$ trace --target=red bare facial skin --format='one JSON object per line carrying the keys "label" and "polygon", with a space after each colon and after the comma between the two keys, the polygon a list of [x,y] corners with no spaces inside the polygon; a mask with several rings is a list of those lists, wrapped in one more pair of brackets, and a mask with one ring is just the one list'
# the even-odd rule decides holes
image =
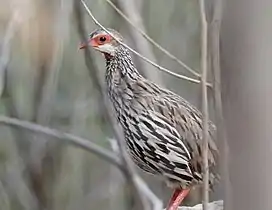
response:
{"label": "red bare facial skin", "polygon": [[85,49],[89,45],[93,47],[94,48],[96,48],[100,46],[101,45],[108,43],[112,40],[112,37],[110,35],[106,34],[104,36],[104,34],[102,35],[98,35],[93,38],[90,39],[86,42],[81,43],[79,47],[79,49]]}
{"label": "red bare facial skin", "polygon": [[[112,37],[108,34],[101,34],[89,39],[87,42],[83,42],[79,45],[79,49],[84,49],[88,47],[89,46],[93,47],[95,49],[99,48],[99,46],[109,43],[112,41]],[[101,51],[100,52],[104,55],[105,59],[108,59],[112,57],[111,55],[105,52]]]}

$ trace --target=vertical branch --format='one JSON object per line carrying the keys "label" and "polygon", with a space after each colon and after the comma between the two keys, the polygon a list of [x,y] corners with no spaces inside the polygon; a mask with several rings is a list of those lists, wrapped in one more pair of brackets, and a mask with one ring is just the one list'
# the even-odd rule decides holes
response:
{"label": "vertical branch", "polygon": [[[41,27],[45,28],[47,33],[51,35],[47,40],[39,40],[39,44],[41,44],[40,59],[41,71],[39,75],[39,79],[37,83],[36,100],[35,120],[38,124],[47,125],[50,123],[53,104],[56,93],[64,48],[65,41],[67,41],[69,23],[69,19],[72,9],[71,1],[65,1],[61,0],[60,3],[59,11],[56,15],[56,23],[54,23],[54,17],[49,16],[52,11],[51,4],[47,5],[49,10],[45,10],[44,6],[44,2],[40,1],[38,3],[39,11],[43,10],[45,19],[49,22],[47,26],[41,25]],[[47,161],[49,160],[55,160],[59,157],[60,153],[55,151],[55,144],[50,144],[51,148],[48,147],[48,137],[42,136],[38,134],[33,135],[34,140],[39,139],[39,141],[32,142],[30,146],[29,159],[29,173],[31,186],[39,201],[41,208],[45,207],[49,209],[50,201],[49,197],[51,193],[46,191],[48,189],[46,185],[51,185],[54,180],[54,175],[53,168],[56,161]],[[43,49],[48,47],[48,51]],[[47,43],[48,39],[52,41]],[[39,35],[44,36],[41,32]],[[52,28],[53,34],[50,32]]]}
{"label": "vertical branch", "polygon": [[208,208],[209,196],[209,178],[208,157],[208,109],[207,88],[207,82],[206,84],[207,76],[207,42],[208,34],[206,16],[204,0],[199,0],[199,4],[201,23],[201,70],[202,74],[201,78],[202,96],[202,102],[203,124],[203,142],[202,148],[203,170],[203,210],[207,210]]}
{"label": "vertical branch", "polygon": [[[121,194],[124,195],[125,192],[124,185],[124,178],[120,176],[118,176],[119,173],[114,166],[111,166],[110,171],[110,172],[112,179],[110,180],[109,189],[109,196],[113,197],[114,193],[116,193],[117,189],[119,192],[121,189]],[[120,197],[117,202],[115,197],[115,199],[110,199],[110,204],[112,208],[125,209],[132,209],[132,201],[131,196],[123,197],[125,196],[123,196],[121,200],[120,202]],[[110,143],[111,147],[114,152],[114,153],[119,154],[119,148],[116,140],[114,139],[108,139],[108,140]]]}
{"label": "vertical branch", "polygon": [[[67,3],[62,0],[61,3],[59,15],[57,16],[58,20],[54,28],[55,32],[54,48],[51,65],[44,85],[42,89],[42,95],[40,103],[36,115],[37,115],[36,120],[39,124],[48,125],[50,121],[51,115],[51,111],[53,103],[53,100],[55,96],[58,82],[58,77],[62,60],[64,44],[67,39],[68,30],[69,24],[69,17],[72,11],[72,7],[71,0]],[[37,145],[33,145],[34,155],[39,154],[44,148],[46,141],[40,141]]]}
{"label": "vertical branch", "polygon": [[[8,67],[10,60],[10,54],[13,37],[15,36],[19,29],[22,23],[26,22],[29,18],[31,13],[28,8],[24,7],[17,1],[11,1],[13,8],[11,17],[7,26],[6,32],[2,42],[0,58],[0,97],[3,97],[4,99],[6,111],[8,115],[18,118],[19,116],[17,111],[9,82],[8,71]],[[8,192],[7,195],[13,194],[14,203],[18,201],[21,206],[26,209],[37,209],[37,201],[35,197],[27,185],[24,172],[25,166],[22,162],[16,161],[8,162],[4,163],[7,164],[5,171],[6,174],[3,173],[2,177],[5,183],[5,187]],[[27,150],[26,148],[28,137],[25,132],[20,130],[12,132],[16,145],[13,151],[13,155],[20,160],[20,158],[25,158],[27,154]],[[4,189],[2,189],[4,194],[5,193]],[[18,156],[15,154],[18,153]]]}
{"label": "vertical branch", "polygon": [[[222,16],[222,0],[214,0],[212,6],[212,18],[210,23],[209,38],[209,51],[211,58],[211,67],[213,79],[213,88],[215,108],[215,113],[217,128],[217,138],[219,145],[220,157],[220,169],[223,186],[223,196],[230,198],[230,186],[231,188],[229,173],[228,164],[229,166],[228,159],[229,151],[227,139],[227,134],[225,128],[225,124],[223,114],[222,96],[221,85],[221,79],[220,56],[220,35]],[[230,206],[225,201],[224,206]],[[223,199],[227,202],[228,200]]]}

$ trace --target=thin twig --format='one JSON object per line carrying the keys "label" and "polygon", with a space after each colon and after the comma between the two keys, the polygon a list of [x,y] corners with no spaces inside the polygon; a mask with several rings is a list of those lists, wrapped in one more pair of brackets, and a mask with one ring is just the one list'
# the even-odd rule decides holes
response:
{"label": "thin twig", "polygon": [[208,210],[209,194],[209,178],[208,157],[208,109],[207,88],[206,84],[207,76],[207,61],[208,55],[207,57],[208,48],[207,44],[208,40],[208,33],[206,16],[204,0],[199,0],[199,6],[201,22],[201,69],[202,75],[201,79],[202,97],[202,102],[203,124],[203,143],[202,148],[203,170],[203,210]]}
{"label": "thin twig", "polygon": [[152,192],[148,186],[140,176],[136,176],[135,175],[134,180],[137,184],[141,190],[143,194],[144,195],[149,198],[152,203],[153,203],[153,208],[151,209],[156,210],[161,210],[163,207],[162,201]]}
{"label": "thin twig", "polygon": [[[96,25],[97,25],[101,28],[106,32],[112,36],[116,41],[128,49],[136,55],[138,56],[147,62],[154,66],[158,69],[169,74],[178,78],[181,79],[189,81],[193,83],[200,84],[201,82],[200,80],[191,78],[180,74],[175,73],[155,63],[139,53],[130,47],[126,44],[120,41],[112,34],[101,24],[98,21],[94,16],[86,4],[84,0],[81,0],[82,3],[85,9],[92,19]],[[208,83],[206,83],[207,86],[212,87],[212,84]]]}
{"label": "thin twig", "polygon": [[115,11],[119,14],[134,28],[145,38],[158,49],[169,57],[173,60],[177,62],[179,64],[185,69],[191,73],[195,76],[199,78],[201,78],[201,75],[187,65],[179,59],[164,48],[159,44],[156,42],[147,34],[132,21],[131,22],[130,18],[125,15],[121,10],[117,8],[111,0],[106,0]]}
{"label": "thin twig", "polygon": [[[1,48],[0,67],[0,97],[5,97],[5,100],[4,100],[7,111],[10,115],[17,115],[18,117],[17,111],[14,105],[12,96],[11,95],[11,91],[8,84],[8,67],[10,59],[10,55],[12,40],[19,28],[22,22],[28,19],[30,13],[25,13],[20,4],[16,1],[12,1],[11,3],[13,7],[12,17],[10,18]],[[6,178],[4,178],[6,184],[6,190],[12,192],[22,207],[26,209],[37,209],[38,207],[37,199],[36,198],[31,191],[24,180],[25,176],[25,164],[16,165],[16,162],[15,165],[7,167],[6,172]],[[21,158],[25,158],[27,153],[26,151],[22,151],[25,146],[26,142],[18,141],[23,139],[26,140],[24,132],[16,132],[14,138],[16,144],[18,149],[17,151]],[[23,194],[21,190],[23,190]]]}
{"label": "thin twig", "polygon": [[[54,129],[26,121],[17,119],[15,118],[11,118],[4,116],[0,116],[0,124],[2,124],[10,126],[29,130],[37,133],[41,133],[55,138],[63,141],[74,145],[101,157],[112,164],[113,164],[119,168],[120,170],[124,172],[124,168],[121,159],[116,155],[112,152],[100,147],[92,142],[92,141],[79,137],[69,133],[59,131],[59,130]],[[49,138],[53,141],[54,138]]]}
{"label": "thin twig", "polygon": [[[124,209],[132,209],[133,207],[133,203],[134,199],[131,192],[133,191],[129,189],[127,192],[130,193],[126,196],[122,196],[118,199],[117,203],[116,201],[115,194],[118,189],[119,194],[124,195],[125,191],[124,189],[125,183],[125,182],[124,178],[119,176],[119,175],[114,167],[110,167],[110,179],[108,196],[110,205],[112,209],[119,208],[117,207]],[[112,151],[116,153],[117,154],[119,154],[120,150],[116,140],[117,139],[109,138],[107,139],[110,144]],[[120,207],[120,203],[123,203],[122,207]],[[131,185],[127,186],[130,187],[130,186]],[[118,202],[118,206],[117,204]]]}
{"label": "thin twig", "polygon": [[[219,147],[221,160],[220,164],[222,180],[224,193],[225,198],[231,198],[230,194],[231,192],[230,188],[231,186],[230,181],[228,157],[229,153],[229,149],[227,141],[227,134],[225,128],[223,113],[223,109],[221,91],[221,78],[220,55],[220,44],[219,42],[221,26],[222,16],[222,0],[214,0],[212,7],[212,17],[210,25],[209,36],[210,34],[209,41],[209,45],[211,60],[211,67],[213,79],[213,88],[215,108],[215,113],[217,128],[217,138],[219,142]],[[228,204],[224,203],[225,206],[231,206]]]}
{"label": "thin twig", "polygon": [[[55,44],[53,45],[52,58],[50,62],[50,66],[47,70],[45,75],[39,74],[43,82],[36,85],[41,86],[39,93],[40,100],[38,102],[36,113],[36,117],[35,121],[39,124],[46,126],[50,123],[52,109],[53,103],[53,99],[55,98],[56,92],[58,86],[59,76],[63,58],[64,46],[68,40],[69,36],[69,17],[73,10],[72,9],[73,4],[71,0],[60,0],[60,10],[58,13],[57,19],[53,29],[53,35],[55,39]],[[41,162],[45,153],[45,150],[47,150],[47,139],[39,136],[34,135],[33,139],[34,138],[40,138],[39,141],[32,142],[30,152],[32,157],[31,159],[36,168],[41,167]]]}

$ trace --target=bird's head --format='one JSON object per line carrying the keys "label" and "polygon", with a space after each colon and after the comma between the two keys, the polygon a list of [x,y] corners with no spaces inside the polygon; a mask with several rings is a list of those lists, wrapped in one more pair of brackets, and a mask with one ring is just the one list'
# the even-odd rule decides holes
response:
{"label": "bird's head", "polygon": [[116,31],[112,29],[106,29],[112,34],[109,34],[105,31],[102,29],[97,29],[91,33],[90,34],[87,41],[83,42],[80,46],[80,49],[83,49],[89,46],[93,47],[94,49],[99,51],[105,55],[106,57],[108,56],[112,57],[115,56],[116,53],[121,45],[121,44],[116,41],[113,37],[113,36],[119,40],[117,41],[122,41],[123,39],[121,35]]}

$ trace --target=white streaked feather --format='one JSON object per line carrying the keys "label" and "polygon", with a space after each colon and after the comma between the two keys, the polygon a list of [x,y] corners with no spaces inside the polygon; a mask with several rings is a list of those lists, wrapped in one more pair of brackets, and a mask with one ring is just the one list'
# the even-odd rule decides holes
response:
{"label": "white streaked feather", "polygon": [[[152,121],[143,116],[139,116],[139,120],[145,121],[151,125],[156,131],[158,133],[163,136],[164,136],[165,139],[171,144],[171,143],[174,144],[173,140],[172,140],[166,137],[168,136],[171,137],[177,140],[182,147],[186,153],[189,159],[191,159],[191,156],[187,148],[180,138],[180,136],[176,129],[168,124],[167,122],[163,121],[155,115],[153,113],[152,118],[153,116],[154,120],[160,121],[163,124],[165,124],[172,128],[171,130],[172,130],[178,135],[176,136],[175,136],[171,133],[165,128],[160,127],[157,125]],[[151,130],[143,123],[140,123],[141,126],[147,131]],[[157,139],[156,137],[153,139]]]}

